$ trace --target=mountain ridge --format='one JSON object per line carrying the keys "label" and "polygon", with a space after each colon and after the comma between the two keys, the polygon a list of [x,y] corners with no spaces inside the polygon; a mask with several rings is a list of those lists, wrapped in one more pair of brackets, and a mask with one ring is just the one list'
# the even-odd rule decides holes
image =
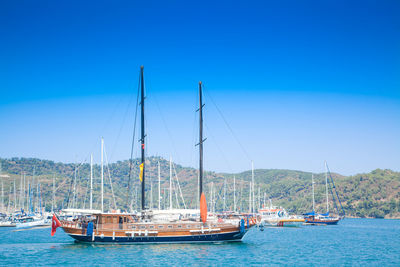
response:
{"label": "mountain ridge", "polygon": [[[51,208],[53,175],[56,182],[56,204],[58,208],[71,206],[71,200],[76,207],[88,206],[88,180],[90,169],[90,164],[63,163],[33,158],[15,158],[0,158],[3,176],[9,177],[2,177],[5,193],[4,198],[5,206],[8,206],[8,198],[13,207],[13,183],[16,183],[17,199],[20,195],[21,181],[21,173],[25,172],[26,186],[28,182],[35,187],[40,180],[43,201],[47,209]],[[377,169],[370,172],[347,176],[336,173],[331,173],[337,187],[342,203],[347,215],[353,217],[388,218],[400,218],[400,172],[384,169]],[[311,172],[282,169],[255,169],[255,199],[260,206],[270,198],[274,205],[282,206],[294,213],[303,213],[311,210]],[[251,179],[251,169],[237,173],[218,173],[207,170],[204,174],[204,190],[209,202],[210,198],[211,183],[214,189],[217,210],[221,210],[223,206],[223,187],[225,178],[227,182],[226,198],[226,208],[233,208],[233,178],[236,177],[236,191],[237,205],[243,211],[248,211],[249,183]],[[129,160],[124,160],[109,164],[105,169],[105,204],[110,210],[113,202],[109,177],[111,178],[117,206],[125,209],[129,174]],[[160,157],[148,157],[146,161],[147,169],[146,183],[147,201],[147,207],[150,203],[151,183],[153,184],[153,207],[158,203],[158,162],[160,162],[161,176],[161,189],[163,200],[163,205],[168,206],[169,170],[169,161]],[[175,178],[173,180],[178,193],[174,200],[174,205],[184,206],[183,202],[179,195],[181,190],[186,207],[197,207],[197,183],[198,171],[190,167],[186,167],[173,163],[173,176],[178,175],[180,190]],[[325,173],[314,173],[315,184],[316,212],[326,212],[325,193]],[[138,208],[139,191],[138,171],[139,159],[134,159],[131,174],[132,190],[130,196],[130,201],[133,208]],[[99,195],[100,165],[94,164],[94,205],[99,206]],[[73,197],[73,185],[77,194]],[[331,200],[330,209],[334,207]],[[33,198],[38,194],[33,192]]]}

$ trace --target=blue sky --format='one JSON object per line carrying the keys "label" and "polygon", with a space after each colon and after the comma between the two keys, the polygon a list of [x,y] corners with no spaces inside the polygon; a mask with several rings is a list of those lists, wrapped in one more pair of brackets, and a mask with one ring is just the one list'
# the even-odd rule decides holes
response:
{"label": "blue sky", "polygon": [[[283,168],[323,172],[323,161],[327,160],[332,170],[345,174],[364,172],[377,168],[400,169],[400,3],[396,1],[203,1],[196,2],[182,1],[84,1],[6,1],[0,10],[0,157],[25,156],[69,162],[86,160],[91,152],[98,162],[100,149],[100,137],[104,135],[109,161],[129,158],[139,67],[144,64],[147,94],[147,110],[148,154],[169,157],[186,166],[197,166],[197,151],[194,146],[197,136],[196,119],[197,83],[201,79],[205,86],[205,134],[208,138],[205,147],[205,167],[210,170],[234,172],[250,169],[252,159],[256,168]],[[212,100],[222,112],[234,133],[227,128]]]}

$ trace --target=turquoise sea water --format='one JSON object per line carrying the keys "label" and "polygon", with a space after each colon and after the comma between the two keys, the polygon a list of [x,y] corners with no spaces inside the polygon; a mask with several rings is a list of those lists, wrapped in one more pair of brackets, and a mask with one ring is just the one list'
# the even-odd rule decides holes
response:
{"label": "turquoise sea water", "polygon": [[51,265],[55,264],[72,265],[119,265],[123,264],[152,266],[157,265],[193,265],[198,266],[221,265],[294,265],[299,266],[310,265],[365,265],[400,266],[400,220],[366,219],[345,219],[336,226],[309,226],[298,228],[268,228],[261,232],[257,229],[251,230],[245,237],[242,242],[234,243],[199,244],[176,244],[114,245],[97,245],[76,243],[59,228],[55,236],[50,237],[50,229],[44,229],[14,232],[9,228],[0,228],[0,265]]}

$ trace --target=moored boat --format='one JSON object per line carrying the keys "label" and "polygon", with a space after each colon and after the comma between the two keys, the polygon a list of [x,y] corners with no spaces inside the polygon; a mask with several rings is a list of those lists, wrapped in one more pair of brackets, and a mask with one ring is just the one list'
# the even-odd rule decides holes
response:
{"label": "moored boat", "polygon": [[141,182],[141,211],[137,213],[106,213],[102,210],[98,212],[83,212],[77,216],[66,218],[59,218],[53,217],[53,224],[52,235],[58,226],[61,226],[65,232],[77,241],[86,242],[125,243],[175,243],[188,242],[192,243],[203,242],[240,241],[253,224],[246,222],[242,217],[234,220],[224,220],[216,217],[214,218],[207,217],[207,208],[205,196],[202,190],[203,176],[203,129],[203,118],[202,111],[203,107],[202,98],[202,85],[200,81],[199,86],[199,153],[199,185],[200,209],[193,213],[191,210],[177,211],[158,211],[146,209],[145,200],[145,176],[146,171],[145,155],[144,102],[145,98],[144,93],[144,88],[143,67],[141,67],[140,75],[141,115],[141,156],[140,173],[139,178]]}
{"label": "moored boat", "polygon": [[[326,199],[326,213],[322,214],[315,213],[315,207],[314,184],[314,177],[312,174],[312,205],[313,209],[312,212],[306,213],[302,215],[304,215],[305,223],[311,225],[336,225],[339,221],[345,217],[345,213],[343,208],[332,177],[330,173],[326,161],[325,166],[326,170],[325,175]],[[339,216],[330,216],[329,205],[328,182],[328,175],[329,173],[330,182],[333,186],[329,188],[331,193],[333,202],[337,212],[338,211],[338,206],[337,208],[336,199],[341,207],[341,212],[338,212]],[[335,192],[335,194],[332,193]]]}
{"label": "moored boat", "polygon": [[304,219],[299,217],[295,215],[289,215],[287,211],[283,208],[282,207],[278,208],[271,205],[270,207],[262,209],[259,210],[260,221],[261,225],[265,226],[276,227],[300,227],[305,221]]}
{"label": "moored boat", "polygon": [[28,228],[41,227],[45,226],[49,226],[52,224],[51,223],[50,219],[41,217],[31,216],[26,216],[16,219],[16,225],[15,225],[17,229]]}

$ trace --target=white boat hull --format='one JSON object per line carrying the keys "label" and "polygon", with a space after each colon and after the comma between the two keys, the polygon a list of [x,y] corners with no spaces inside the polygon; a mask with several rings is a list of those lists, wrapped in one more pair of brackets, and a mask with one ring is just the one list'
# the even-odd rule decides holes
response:
{"label": "white boat hull", "polygon": [[42,220],[39,220],[28,222],[17,223],[16,226],[16,228],[20,229],[25,228],[30,228],[44,226],[50,226],[51,224],[51,223],[44,219],[40,219]]}

